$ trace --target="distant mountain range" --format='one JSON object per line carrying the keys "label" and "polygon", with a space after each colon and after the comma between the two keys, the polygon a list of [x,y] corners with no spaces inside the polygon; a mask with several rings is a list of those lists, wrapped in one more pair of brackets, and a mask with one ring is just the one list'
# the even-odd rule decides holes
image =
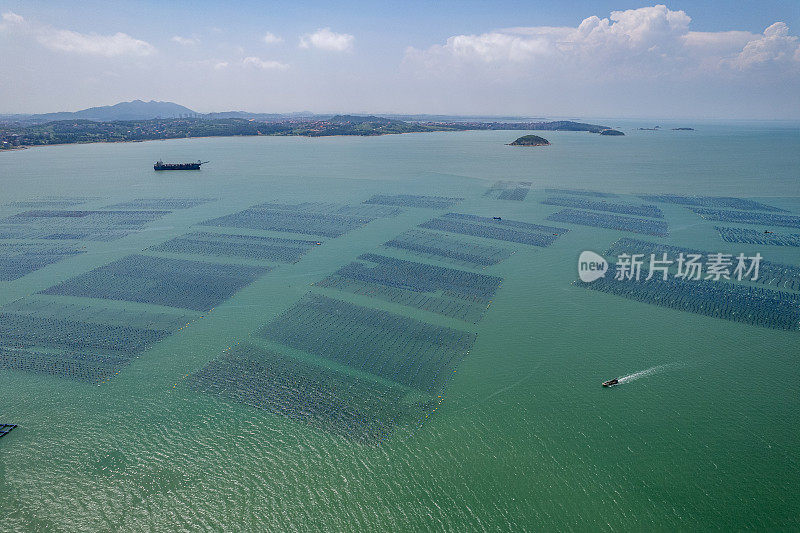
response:
{"label": "distant mountain range", "polygon": [[[148,120],[160,118],[177,118],[188,117],[210,119],[245,119],[266,122],[278,122],[302,120],[327,120],[333,118],[334,114],[318,114],[310,112],[284,113],[256,113],[244,111],[235,111],[215,112],[202,114],[184,106],[172,102],[135,100],[130,102],[122,102],[114,105],[94,107],[74,112],[59,112],[39,114],[26,114],[0,115],[0,121],[34,124],[65,120],[120,121]],[[528,117],[508,117],[429,115],[422,114],[414,115],[388,114],[381,117],[388,119],[410,122],[518,122],[543,119],[532,119]]]}

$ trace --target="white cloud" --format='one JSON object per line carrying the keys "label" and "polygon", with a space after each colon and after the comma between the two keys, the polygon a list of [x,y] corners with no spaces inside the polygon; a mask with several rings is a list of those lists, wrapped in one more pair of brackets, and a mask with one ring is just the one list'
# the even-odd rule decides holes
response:
{"label": "white cloud", "polygon": [[55,50],[74,53],[110,57],[127,55],[138,56],[147,56],[155,53],[155,47],[145,41],[134,38],[127,34],[120,32],[113,35],[85,34],[69,30],[45,29],[38,34],[37,40],[42,45]]}
{"label": "white cloud", "polygon": [[2,14],[2,19],[3,21],[15,24],[20,24],[24,22],[24,18],[20,15],[10,11]]}
{"label": "white cloud", "polygon": [[305,34],[300,37],[300,47],[305,49],[314,48],[331,51],[336,51],[340,52],[352,50],[355,39],[353,35],[333,32],[330,28],[322,28],[313,33]]}
{"label": "white cloud", "polygon": [[171,41],[184,46],[191,46],[199,44],[199,40],[194,38],[187,38],[180,36],[172,36]]}
{"label": "white cloud", "polygon": [[283,40],[282,38],[270,32],[267,32],[263,37],[263,42],[267,44],[276,44],[282,42]]}
{"label": "white cloud", "polygon": [[744,69],[768,63],[800,63],[800,43],[798,43],[798,37],[789,35],[788,26],[783,22],[776,22],[765,29],[763,34],[748,42],[737,56],[730,61],[731,65],[740,69]]}
{"label": "white cloud", "polygon": [[692,19],[683,11],[672,11],[662,4],[643,8],[612,12],[608,18],[592,16],[585,19],[576,27],[528,27],[503,29],[476,35],[454,35],[445,41],[423,50],[408,48],[404,63],[415,70],[446,76],[456,71],[473,74],[482,70],[498,75],[520,77],[566,76],[570,79],[588,79],[629,77],[654,78],[693,76],[719,70],[729,63],[741,69],[756,64],[796,61],[800,54],[796,37],[789,35],[787,26],[781,22],[773,24],[761,35],[740,31],[712,32],[695,32],[688,30]]}
{"label": "white cloud", "polygon": [[242,60],[242,64],[245,66],[253,67],[266,70],[283,70],[288,69],[289,65],[282,63],[278,61],[270,60],[262,60],[261,58],[250,56],[251,57],[246,57]]}
{"label": "white cloud", "polygon": [[228,67],[229,63],[225,61],[220,61],[215,63],[213,68],[216,70],[222,70]]}

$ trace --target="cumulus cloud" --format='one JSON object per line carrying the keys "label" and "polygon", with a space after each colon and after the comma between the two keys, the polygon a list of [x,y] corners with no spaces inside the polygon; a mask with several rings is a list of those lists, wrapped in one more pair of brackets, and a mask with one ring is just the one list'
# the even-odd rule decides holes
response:
{"label": "cumulus cloud", "polygon": [[300,37],[300,48],[315,48],[323,50],[340,52],[349,51],[353,49],[355,39],[353,35],[333,32],[330,28],[322,28],[313,33],[305,34]]}
{"label": "cumulus cloud", "polygon": [[286,70],[290,65],[273,60],[264,60],[257,57],[251,56],[249,57],[245,57],[242,61],[242,65],[249,67],[253,67],[265,70]]}
{"label": "cumulus cloud", "polygon": [[194,38],[187,38],[180,36],[172,36],[171,41],[184,46],[193,46],[199,44],[199,40]]}
{"label": "cumulus cloud", "polygon": [[643,8],[611,12],[608,18],[593,16],[586,18],[576,27],[522,27],[497,30],[481,34],[451,36],[443,43],[421,50],[412,47],[407,50],[404,63],[416,69],[445,75],[455,70],[470,72],[482,69],[514,76],[528,76],[567,75],[592,79],[611,78],[621,75],[628,77],[691,76],[732,65],[739,69],[769,62],[798,62],[799,55],[797,37],[789,35],[789,28],[782,22],[774,23],[761,35],[743,31],[709,32],[690,32],[691,17],[682,10],[672,11],[662,4]]}
{"label": "cumulus cloud", "polygon": [[270,32],[267,32],[263,37],[263,42],[267,44],[276,44],[282,42],[283,40],[282,38]]}
{"label": "cumulus cloud", "polygon": [[730,64],[742,70],[767,63],[797,63],[800,59],[800,45],[798,41],[798,37],[789,35],[788,26],[783,22],[776,22],[765,29],[762,35],[748,42],[737,56],[731,60]]}
{"label": "cumulus cloud", "polygon": [[105,35],[93,33],[86,34],[68,30],[54,30],[40,31],[37,41],[44,46],[59,51],[82,54],[109,57],[128,55],[135,56],[147,56],[155,53],[155,48],[148,42],[134,38],[127,34],[121,32],[111,35]]}
{"label": "cumulus cloud", "polygon": [[216,70],[222,70],[228,67],[229,63],[225,61],[219,61],[214,64],[213,68]]}
{"label": "cumulus cloud", "polygon": [[2,14],[2,20],[14,24],[20,24],[24,22],[24,18],[20,15],[10,11]]}

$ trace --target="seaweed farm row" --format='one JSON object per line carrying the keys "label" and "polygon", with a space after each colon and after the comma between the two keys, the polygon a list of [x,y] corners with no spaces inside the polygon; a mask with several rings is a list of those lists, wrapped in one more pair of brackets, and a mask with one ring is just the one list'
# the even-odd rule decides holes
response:
{"label": "seaweed farm row", "polygon": [[[348,210],[340,212],[331,212],[327,210],[320,210],[319,206],[324,204],[261,204],[246,209],[242,211],[202,222],[201,225],[208,226],[253,229],[296,233],[310,235],[321,235],[326,237],[335,238],[372,221],[377,215],[365,216],[361,215],[345,214]],[[338,206],[342,209],[348,206]]]}
{"label": "seaweed farm row", "polygon": [[462,359],[467,355],[475,339],[474,334],[449,328],[437,326],[388,312],[359,306],[310,292],[293,307],[258,330],[255,335],[283,345],[315,355],[372,375],[432,394],[441,391]]}
{"label": "seaweed farm row", "polygon": [[580,198],[556,197],[549,197],[540,202],[543,204],[569,207],[624,214],[654,218],[664,218],[663,213],[657,206],[651,205],[638,205],[615,203],[611,203],[604,201],[591,200]]}
{"label": "seaweed farm row", "polygon": [[167,210],[186,209],[198,206],[216,200],[215,198],[140,198],[108,206],[107,209],[131,209],[154,210]]}
{"label": "seaweed farm row", "polygon": [[67,257],[84,253],[84,251],[71,246],[43,243],[0,242],[0,281],[12,281],[48,265],[58,262]]}
{"label": "seaweed farm row", "polygon": [[[359,257],[362,262],[355,262],[345,266],[315,285],[363,295],[475,323],[480,320],[501,283],[503,278],[432,265],[401,260],[373,254],[365,254]],[[373,263],[368,267],[364,262]]]}
{"label": "seaweed farm row", "polygon": [[526,197],[533,182],[525,181],[515,181],[499,180],[492,185],[482,196],[506,200],[523,201]]}
{"label": "seaweed farm row", "polygon": [[287,204],[266,202],[258,205],[261,208],[294,211],[301,211],[371,218],[392,217],[400,214],[403,210],[397,207],[373,204],[373,205],[368,204],[346,205],[334,203],[316,202],[307,202],[296,204]]}
{"label": "seaweed farm row", "polygon": [[478,267],[483,267],[496,264],[508,258],[513,252],[505,248],[493,246],[475,244],[464,240],[434,232],[419,230],[410,230],[383,244],[384,246],[406,250],[420,255]]}
{"label": "seaweed farm row", "polygon": [[[719,281],[689,281],[672,278],[665,280],[655,278],[648,280],[631,281],[617,280],[612,275],[587,283],[578,280],[574,283],[589,289],[621,296],[638,301],[679,310],[773,329],[796,330],[800,327],[800,295],[792,293]],[[609,271],[615,270],[615,264],[609,264]]]}
{"label": "seaweed farm row", "polygon": [[467,215],[456,213],[447,213],[441,217],[422,223],[420,227],[448,232],[537,246],[546,247],[553,243],[559,235],[568,231],[562,228],[557,228],[504,219],[495,219],[473,215]]}
{"label": "seaweed farm row", "polygon": [[733,197],[709,196],[694,196],[667,194],[648,194],[638,196],[646,201],[653,202],[670,203],[690,207],[729,208],[745,210],[750,210],[780,212],[785,212],[785,210],[752,200]]}
{"label": "seaweed farm row", "polygon": [[408,195],[404,194],[396,195],[379,195],[373,196],[364,202],[364,204],[377,204],[395,206],[412,207],[438,209],[446,209],[451,207],[457,203],[463,201],[464,198],[452,197],[414,195]]}
{"label": "seaweed farm row", "polygon": [[15,424],[0,424],[0,438],[6,435],[18,426]]}
{"label": "seaweed farm row", "polygon": [[800,234],[777,234],[770,232],[768,233],[752,229],[733,227],[714,226],[724,241],[734,243],[743,243],[761,245],[779,246],[800,247]]}
{"label": "seaweed farm row", "polygon": [[692,208],[693,211],[705,220],[757,225],[764,227],[776,226],[796,228],[800,228],[800,216],[786,215],[767,213],[723,210],[700,208]]}
{"label": "seaweed farm row", "polygon": [[213,263],[138,255],[131,255],[70,279],[41,292],[43,294],[76,296],[147,303],[203,311],[209,310],[232,296],[235,292],[259,278],[268,271],[268,267]]}
{"label": "seaweed farm row", "polygon": [[34,199],[28,200],[12,201],[5,205],[16,208],[30,209],[49,208],[61,208],[72,207],[85,204],[90,201],[101,199],[97,197],[41,197]]}
{"label": "seaweed farm row", "polygon": [[579,196],[587,196],[601,198],[615,198],[619,195],[612,193],[594,191],[578,189],[550,188],[545,188],[544,191],[549,194],[567,194]]}
{"label": "seaweed farm row", "polygon": [[[622,238],[611,245],[605,254],[611,256],[618,256],[622,254],[644,254],[648,259],[652,253],[659,257],[666,253],[674,258],[680,254],[707,257],[712,252],[634,239]],[[761,260],[759,264],[759,278],[753,282],[784,290],[800,291],[800,266],[790,265]]]}
{"label": "seaweed farm row", "polygon": [[133,211],[115,210],[30,210],[0,219],[0,238],[9,239],[87,240],[100,241],[108,241],[118,239],[140,229],[146,224],[167,215],[171,211],[157,210],[137,210]]}
{"label": "seaweed farm row", "polygon": [[133,311],[48,301],[31,301],[22,300],[0,308],[0,369],[52,375],[92,383],[105,381],[117,373],[141,352],[168,335],[186,325],[191,317],[143,311]]}
{"label": "seaweed farm row", "polygon": [[618,230],[657,236],[668,236],[667,222],[660,220],[654,220],[617,215],[592,212],[588,211],[566,208],[547,217],[548,220],[567,223]]}
{"label": "seaweed farm row", "polygon": [[430,408],[399,385],[383,383],[351,373],[337,371],[290,356],[283,355],[248,342],[233,347],[188,378],[188,386],[193,390],[221,397],[315,426],[335,434],[368,444],[379,443],[388,436],[395,426],[411,424]]}
{"label": "seaweed farm row", "polygon": [[192,254],[213,257],[232,257],[255,260],[291,263],[297,262],[310,248],[323,243],[317,241],[258,236],[220,233],[199,232],[183,235],[148,249],[152,251],[182,254]]}

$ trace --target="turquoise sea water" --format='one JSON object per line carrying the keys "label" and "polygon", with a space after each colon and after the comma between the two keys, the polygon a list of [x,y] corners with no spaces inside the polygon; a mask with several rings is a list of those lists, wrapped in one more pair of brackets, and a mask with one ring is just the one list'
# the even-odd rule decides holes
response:
{"label": "turquoise sea water", "polygon": [[[603,137],[586,133],[545,132],[551,147],[527,149],[504,146],[524,131],[416,134],[370,138],[223,138],[37,148],[0,154],[0,217],[19,213],[9,202],[48,196],[90,196],[89,209],[137,198],[213,197],[219,200],[170,214],[117,241],[75,243],[86,251],[11,281],[0,281],[0,305],[8,305],[74,276],[199,228],[195,224],[263,202],[333,202],[356,205],[376,194],[415,194],[465,197],[452,211],[566,227],[571,231],[546,248],[471,238],[471,242],[505,246],[515,251],[509,259],[480,271],[504,279],[482,321],[473,325],[364,296],[318,290],[310,286],[364,253],[381,252],[380,244],[448,210],[405,208],[398,217],[380,218],[315,248],[296,264],[282,264],[199,319],[151,347],[106,383],[91,385],[57,377],[0,370],[0,423],[20,424],[0,442],[0,531],[341,530],[583,530],[800,529],[800,363],[800,331],[773,330],[654,306],[574,286],[577,255],[583,250],[602,251],[623,235],[717,252],[759,252],[769,261],[800,265],[800,248],[724,243],[711,223],[678,205],[660,204],[671,229],[667,239],[546,221],[559,207],[540,204],[547,187],[582,188],[628,195],[639,193],[701,194],[753,198],[800,215],[800,128],[784,124],[706,124],[691,132],[626,130],[626,137]],[[477,333],[477,340],[442,394],[443,400],[422,425],[394,433],[379,446],[362,444],[305,423],[189,389],[186,378],[292,306],[309,290],[428,322]],[[486,188],[499,179],[532,181],[532,190],[522,203],[483,197]],[[196,173],[153,173],[153,160],[210,160]],[[599,387],[601,381],[656,367],[656,371],[609,390]],[[107,305],[137,311],[149,305],[113,301]],[[395,253],[404,259],[433,262],[411,254]]]}

